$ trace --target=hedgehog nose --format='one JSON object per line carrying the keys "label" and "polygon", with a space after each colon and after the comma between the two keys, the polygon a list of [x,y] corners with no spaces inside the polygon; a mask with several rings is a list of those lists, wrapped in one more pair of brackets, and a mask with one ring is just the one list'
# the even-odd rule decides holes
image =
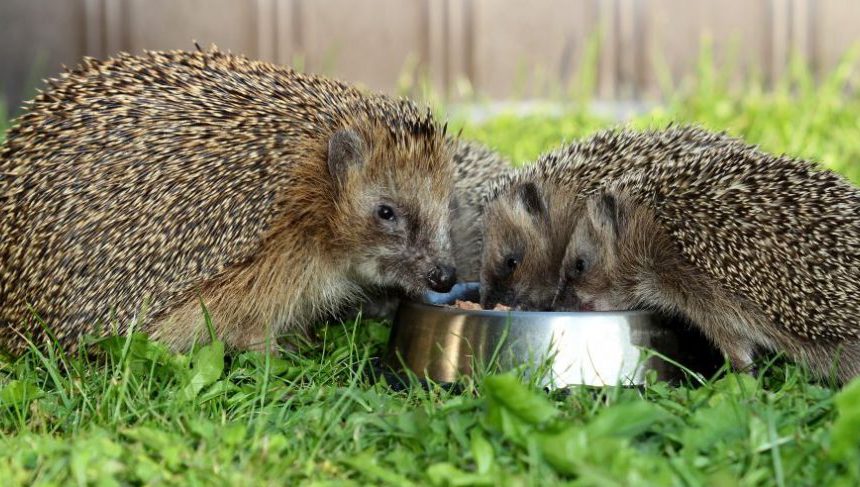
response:
{"label": "hedgehog nose", "polygon": [[562,278],[552,302],[550,306],[552,310],[568,310],[577,309],[579,305],[578,301],[579,301],[569,278]]}
{"label": "hedgehog nose", "polygon": [[427,274],[427,281],[432,290],[444,293],[450,291],[456,281],[456,272],[455,267],[443,265],[437,265]]}

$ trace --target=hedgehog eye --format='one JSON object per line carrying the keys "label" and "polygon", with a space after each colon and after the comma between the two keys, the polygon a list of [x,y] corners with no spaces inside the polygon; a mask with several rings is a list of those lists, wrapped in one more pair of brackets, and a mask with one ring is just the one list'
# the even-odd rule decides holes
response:
{"label": "hedgehog eye", "polygon": [[395,220],[395,215],[394,211],[390,206],[386,205],[379,205],[377,209],[377,216],[382,220],[387,221],[391,221]]}
{"label": "hedgehog eye", "polygon": [[518,267],[521,261],[521,257],[518,255],[508,255],[504,260],[498,273],[498,277],[505,279],[509,278]]}
{"label": "hedgehog eye", "polygon": [[585,271],[587,267],[585,260],[582,258],[577,258],[574,263],[574,276],[578,277],[582,275]]}

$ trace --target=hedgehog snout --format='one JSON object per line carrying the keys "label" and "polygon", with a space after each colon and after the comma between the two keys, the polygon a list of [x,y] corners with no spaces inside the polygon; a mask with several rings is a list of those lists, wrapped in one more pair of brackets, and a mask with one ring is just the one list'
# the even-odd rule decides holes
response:
{"label": "hedgehog snout", "polygon": [[502,304],[514,308],[522,304],[518,298],[518,294],[508,280],[494,275],[485,275],[481,277],[480,292],[480,303],[483,309],[492,309],[498,304]]}
{"label": "hedgehog snout", "polygon": [[427,283],[433,291],[445,293],[450,291],[456,281],[456,270],[452,265],[437,264],[427,273]]}
{"label": "hedgehog snout", "polygon": [[559,282],[558,288],[554,296],[551,307],[554,310],[578,310],[582,303],[581,303],[574,286],[570,278],[564,275]]}
{"label": "hedgehog snout", "polygon": [[552,289],[548,290],[540,289],[532,289],[526,292],[521,292],[512,299],[507,304],[517,309],[529,311],[548,311],[552,310],[553,301],[555,296]]}
{"label": "hedgehog snout", "polygon": [[504,290],[487,282],[482,282],[481,285],[480,292],[481,296],[480,303],[483,309],[492,309],[499,303],[507,304],[507,301]]}

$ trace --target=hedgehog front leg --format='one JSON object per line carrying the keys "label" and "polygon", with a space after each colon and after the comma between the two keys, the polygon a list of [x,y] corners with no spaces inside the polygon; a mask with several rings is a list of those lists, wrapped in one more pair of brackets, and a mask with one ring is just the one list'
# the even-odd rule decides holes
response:
{"label": "hedgehog front leg", "polygon": [[655,288],[656,292],[649,294],[651,303],[657,308],[682,315],[694,326],[698,328],[723,354],[734,370],[756,373],[753,365],[755,352],[759,345],[771,343],[763,332],[766,321],[761,316],[738,299],[725,295],[718,286],[683,267],[673,267],[672,277],[681,277],[675,280],[664,275],[654,281],[664,284]]}
{"label": "hedgehog front leg", "polygon": [[729,344],[723,344],[720,348],[726,356],[734,370],[739,371],[748,372],[754,375],[756,374],[753,358],[754,358],[754,348],[753,344],[748,342],[742,338],[738,337],[734,337]]}
{"label": "hedgehog front leg", "polygon": [[[276,352],[277,341],[270,333],[270,325],[254,313],[248,312],[240,306],[241,300],[229,299],[229,295],[220,295],[206,300],[208,312],[217,338],[223,341],[228,349],[237,350],[250,350],[262,352]],[[200,300],[195,298],[178,307],[150,327],[149,332],[152,337],[169,345],[173,350],[182,352],[190,349],[193,343],[205,343],[210,340]]]}
{"label": "hedgehog front leg", "polygon": [[275,354],[278,348],[277,341],[268,331],[268,327],[255,324],[249,326],[247,323],[242,326],[235,326],[237,333],[228,333],[224,338],[227,346],[232,349],[237,350],[244,350],[258,352],[265,354]]}
{"label": "hedgehog front leg", "polygon": [[723,304],[705,309],[692,320],[714,343],[726,357],[734,370],[756,375],[757,371],[754,366],[755,352],[759,344],[770,342],[761,333],[761,320],[755,319],[753,315]]}

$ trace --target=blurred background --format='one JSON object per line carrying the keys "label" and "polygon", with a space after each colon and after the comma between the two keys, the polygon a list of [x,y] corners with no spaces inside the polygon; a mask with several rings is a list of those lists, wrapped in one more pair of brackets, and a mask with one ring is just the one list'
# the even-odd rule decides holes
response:
{"label": "blurred background", "polygon": [[56,74],[62,64],[72,65],[84,55],[103,57],[119,51],[137,52],[146,49],[193,49],[193,40],[243,54],[341,78],[391,93],[408,94],[429,90],[448,101],[470,100],[545,99],[574,92],[608,100],[649,101],[662,99],[695,70],[703,47],[712,46],[715,62],[730,67],[732,78],[760,77],[766,84],[782,77],[793,54],[805,59],[817,76],[831,72],[849,47],[860,39],[860,2],[856,0],[309,0],[1,0],[0,5],[0,88],[7,107],[18,107],[42,77]]}
{"label": "blurred background", "polygon": [[433,105],[437,115],[468,136],[483,141],[521,163],[558,144],[621,121],[635,127],[652,127],[674,122],[693,122],[742,137],[769,150],[815,159],[860,182],[860,78],[857,71],[860,36],[860,0],[129,0],[0,0],[0,139],[16,113],[46,76],[53,76],[85,55],[103,58],[120,51],[194,49],[194,42],[327,75],[395,95],[408,96]]}

